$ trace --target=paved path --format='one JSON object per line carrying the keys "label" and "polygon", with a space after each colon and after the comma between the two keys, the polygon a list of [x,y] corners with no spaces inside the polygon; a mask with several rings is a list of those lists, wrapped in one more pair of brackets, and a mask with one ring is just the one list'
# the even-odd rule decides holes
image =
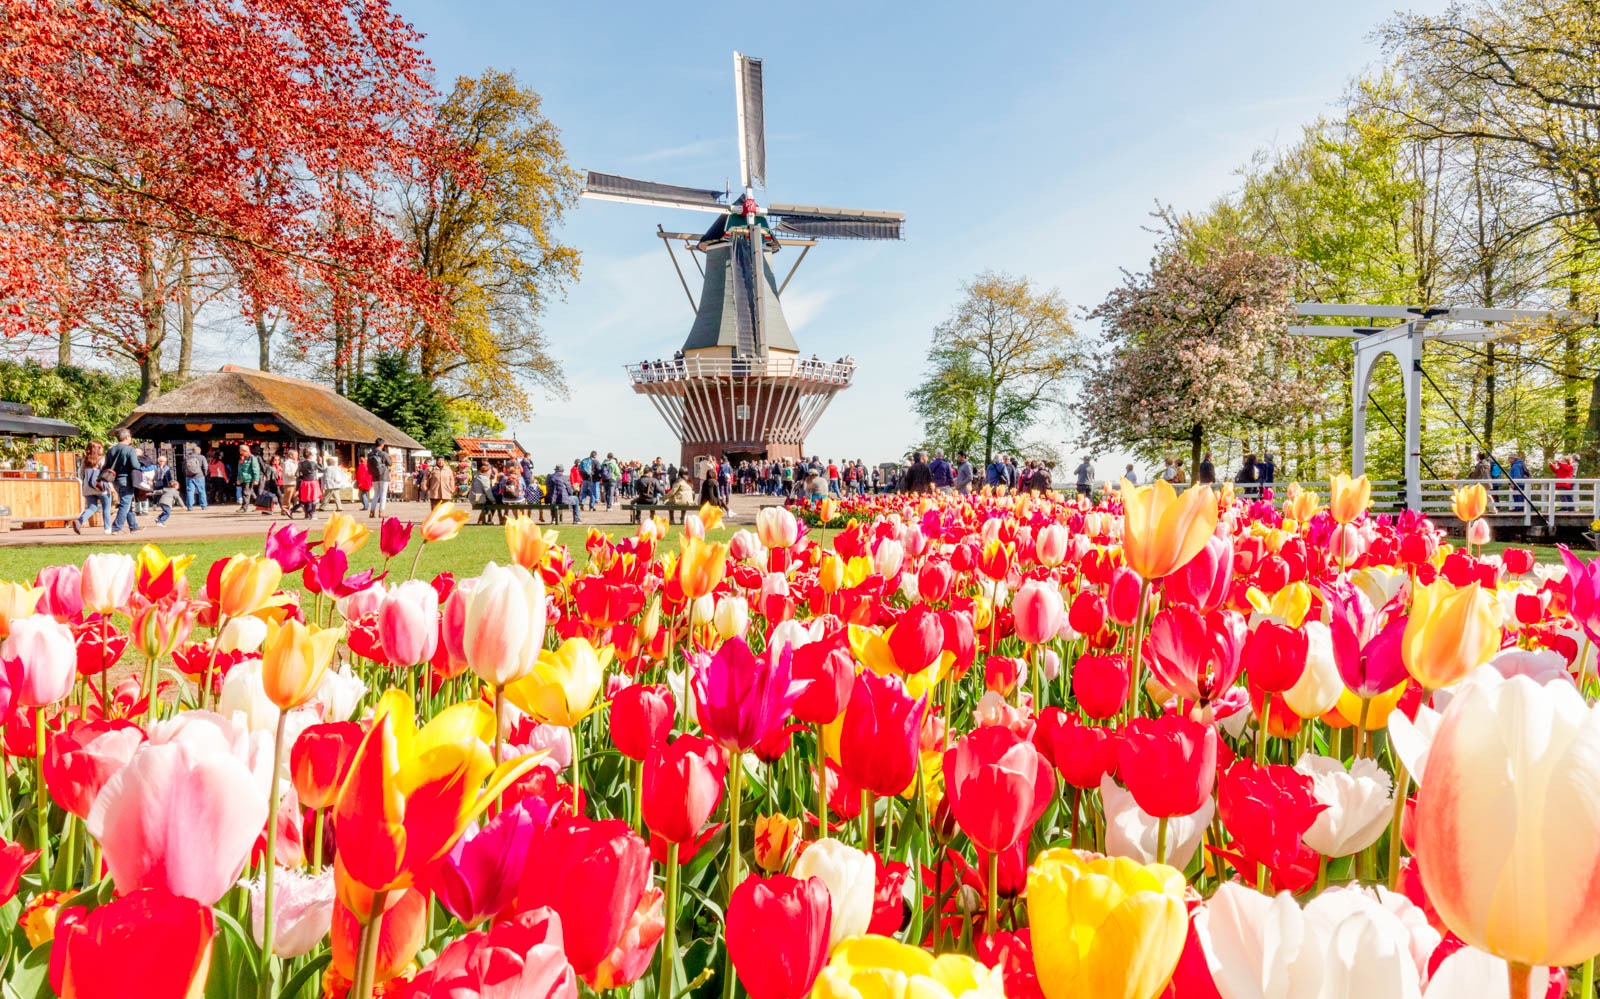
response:
{"label": "paved path", "polygon": [[[285,522],[282,516],[267,517],[255,512],[239,513],[237,506],[227,505],[187,511],[177,507],[166,525],[156,527],[154,514],[139,517],[141,529],[133,538],[162,541],[265,535],[268,525]],[[80,536],[69,527],[16,529],[0,534],[0,547],[43,544],[104,543],[108,537],[101,528],[85,527]],[[751,496],[733,496],[727,521],[738,525],[753,525],[760,507],[778,502],[775,497]],[[629,512],[618,504],[608,511],[602,506],[593,511],[583,510],[583,526],[629,526]],[[429,505],[421,502],[389,503],[388,514],[418,523],[427,516]],[[364,518],[357,505],[345,504],[345,511]],[[313,523],[323,523],[332,511],[323,511]],[[114,536],[117,541],[130,540],[125,533]],[[563,518],[563,524],[570,524],[570,518]]]}

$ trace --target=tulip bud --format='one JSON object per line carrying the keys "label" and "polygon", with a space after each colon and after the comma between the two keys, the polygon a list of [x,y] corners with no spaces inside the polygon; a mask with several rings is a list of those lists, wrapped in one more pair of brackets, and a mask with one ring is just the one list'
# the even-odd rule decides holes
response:
{"label": "tulip bud", "polygon": [[1082,655],[1073,666],[1071,686],[1074,698],[1087,716],[1099,720],[1109,719],[1120,711],[1127,702],[1131,681],[1129,668],[1125,655]]}
{"label": "tulip bud", "polygon": [[265,694],[281,710],[286,711],[305,703],[315,692],[343,634],[343,628],[315,628],[291,619],[283,624],[269,623],[267,637],[262,648],[263,671],[262,677]]}
{"label": "tulip bud", "polygon": [[757,866],[768,873],[778,873],[787,868],[790,857],[800,840],[801,827],[799,818],[790,819],[780,813],[772,815],[757,815],[755,822],[754,854]]}
{"label": "tulip bud", "polygon": [[759,513],[757,520],[757,528],[761,543],[770,549],[788,548],[795,544],[799,536],[799,524],[792,512],[781,506],[764,507]]}
{"label": "tulip bud", "polygon": [[888,580],[899,573],[905,554],[904,546],[897,540],[887,539],[878,544],[873,560],[874,571]]}
{"label": "tulip bud", "polygon": [[718,634],[725,639],[745,635],[749,622],[749,610],[747,600],[741,596],[726,596],[716,606],[713,618],[713,624]]}

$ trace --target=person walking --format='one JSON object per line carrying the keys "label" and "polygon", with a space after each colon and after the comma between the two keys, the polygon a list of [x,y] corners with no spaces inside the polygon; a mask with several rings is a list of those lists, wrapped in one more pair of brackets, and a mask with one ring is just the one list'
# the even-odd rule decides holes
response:
{"label": "person walking", "polygon": [[1079,496],[1086,497],[1090,496],[1095,473],[1090,456],[1085,455],[1074,473],[1076,491]]}
{"label": "person walking", "polygon": [[265,469],[259,458],[253,454],[248,445],[241,445],[239,451],[239,460],[236,472],[236,482],[239,488],[240,505],[238,513],[245,513],[254,505],[254,501],[265,475]]}
{"label": "person walking", "polygon": [[117,500],[117,512],[110,533],[119,533],[126,527],[129,533],[136,533],[140,530],[134,508],[136,478],[140,471],[138,455],[131,442],[131,433],[126,427],[117,431],[117,442],[106,454],[105,466],[112,474]]}
{"label": "person walking", "polygon": [[367,457],[367,466],[372,479],[372,500],[368,514],[369,519],[381,518],[386,510],[391,470],[391,460],[383,438],[377,438]]}
{"label": "person walking", "polygon": [[158,455],[156,467],[151,472],[149,486],[149,495],[159,509],[159,513],[154,526],[164,526],[170,516],[174,506],[178,500],[177,480],[173,470],[168,463],[167,454]]}
{"label": "person walking", "polygon": [[321,507],[325,509],[330,502],[336,512],[342,512],[341,491],[349,485],[348,475],[335,454],[330,454],[323,467],[322,480],[322,496]]}
{"label": "person walking", "polygon": [[1519,513],[1523,510],[1526,491],[1520,482],[1528,478],[1528,468],[1525,454],[1519,450],[1514,456],[1508,468],[1508,477],[1511,486],[1514,505],[1513,509]]}
{"label": "person walking", "polygon": [[365,452],[358,460],[354,478],[354,483],[358,493],[361,508],[364,512],[372,510],[372,496],[373,482]]}
{"label": "person walking", "polygon": [[455,474],[448,463],[439,462],[431,469],[425,484],[425,495],[435,509],[452,499],[455,491]]}
{"label": "person walking", "polygon": [[321,502],[325,469],[316,463],[311,448],[303,448],[297,468],[297,508],[303,512],[306,520],[313,520]]}
{"label": "person walking", "polygon": [[934,490],[933,476],[926,452],[920,451],[915,453],[914,460],[903,476],[901,482],[901,491],[911,494],[931,494]]}
{"label": "person walking", "polygon": [[957,460],[954,476],[954,487],[956,492],[964,495],[970,493],[975,474],[966,452],[958,452],[956,456]]}
{"label": "person walking", "polygon": [[80,489],[84,500],[84,509],[71,525],[75,533],[81,534],[83,525],[98,511],[101,516],[104,533],[112,533],[113,482],[102,479],[105,462],[105,449],[99,441],[91,441],[88,445],[83,463],[79,470]]}
{"label": "person walking", "polygon": [[186,510],[191,510],[197,505],[202,509],[208,509],[206,482],[207,464],[197,445],[190,444],[186,447],[183,462],[183,502]]}

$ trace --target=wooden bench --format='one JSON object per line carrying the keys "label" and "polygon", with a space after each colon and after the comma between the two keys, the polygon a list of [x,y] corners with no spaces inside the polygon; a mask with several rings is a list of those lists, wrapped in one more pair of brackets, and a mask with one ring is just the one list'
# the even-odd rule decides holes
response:
{"label": "wooden bench", "polygon": [[635,502],[624,504],[624,508],[628,510],[631,523],[638,524],[646,513],[652,516],[665,511],[671,524],[681,524],[686,514],[692,512],[697,512],[700,508],[699,504],[643,504]]}
{"label": "wooden bench", "polygon": [[492,501],[472,503],[471,508],[474,512],[482,513],[487,511],[489,520],[493,520],[497,515],[502,524],[509,513],[521,511],[530,513],[538,511],[538,522],[545,523],[545,512],[549,513],[551,518],[550,523],[558,524],[562,523],[562,514],[567,508],[556,504],[519,502],[504,503]]}

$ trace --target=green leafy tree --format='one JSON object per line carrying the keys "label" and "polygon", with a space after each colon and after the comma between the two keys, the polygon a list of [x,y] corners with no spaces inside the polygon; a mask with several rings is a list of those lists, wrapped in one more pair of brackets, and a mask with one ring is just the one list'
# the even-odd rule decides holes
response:
{"label": "green leafy tree", "polygon": [[0,360],[0,399],[30,405],[39,416],[62,420],[81,427],[82,437],[63,441],[64,445],[80,448],[92,440],[108,441],[112,429],[128,415],[136,404],[140,393],[140,378],[68,365],[45,366],[33,360]]}
{"label": "green leafy tree", "polygon": [[398,352],[387,352],[377,355],[369,372],[359,375],[352,380],[348,394],[350,399],[401,430],[437,454],[445,454],[454,452],[452,413],[447,400],[431,381],[412,369],[405,355]]}
{"label": "green leafy tree", "polygon": [[1081,358],[1065,300],[1054,290],[1036,291],[1028,279],[985,271],[963,287],[964,295],[947,320],[935,328],[928,357],[929,367],[923,383],[907,394],[924,423],[926,443],[950,452],[963,451],[988,461],[998,453],[1027,450],[1026,436],[1053,409],[1053,392],[1075,369]]}

